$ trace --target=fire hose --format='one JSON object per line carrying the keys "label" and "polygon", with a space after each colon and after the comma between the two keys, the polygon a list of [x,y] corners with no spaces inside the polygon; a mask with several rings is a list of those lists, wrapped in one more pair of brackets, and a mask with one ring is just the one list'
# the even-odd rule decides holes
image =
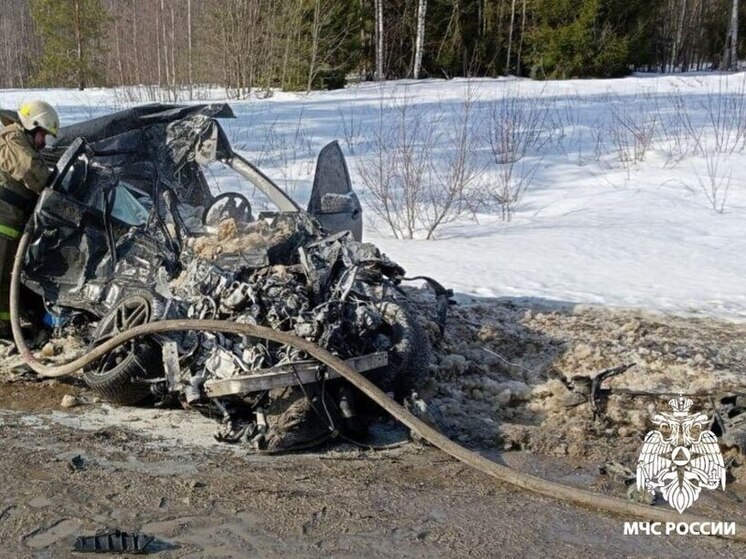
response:
{"label": "fire hose", "polygon": [[[20,324],[19,303],[20,279],[25,254],[31,238],[33,223],[31,219],[20,239],[12,272],[10,296],[10,309],[12,333],[22,359],[34,372],[45,377],[58,377],[71,374],[99,359],[124,343],[142,336],[172,332],[195,331],[207,331],[250,336],[296,347],[335,371],[417,435],[453,458],[504,483],[567,503],[616,515],[636,517],[648,522],[679,523],[711,523],[710,519],[670,511],[591,492],[557,483],[515,470],[487,459],[451,440],[410,413],[371,382],[336,356],[312,342],[289,333],[255,325],[217,320],[197,320],[191,319],[167,320],[140,325],[119,334],[95,347],[83,356],[63,365],[46,366],[34,357],[24,340]],[[734,534],[717,534],[722,537],[746,543],[746,525],[736,524]]]}

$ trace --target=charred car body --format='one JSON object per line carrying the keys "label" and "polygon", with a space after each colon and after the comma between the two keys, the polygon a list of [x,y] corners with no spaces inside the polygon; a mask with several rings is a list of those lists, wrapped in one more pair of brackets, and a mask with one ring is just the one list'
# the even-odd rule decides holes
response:
{"label": "charred car body", "polygon": [[[380,387],[402,397],[423,378],[428,366],[429,342],[415,313],[398,287],[405,272],[371,245],[362,242],[362,208],[351,186],[344,158],[335,141],[320,152],[309,207],[304,210],[255,167],[233,151],[217,119],[234,117],[228,105],[177,106],[149,105],[63,128],[57,143],[44,154],[58,171],[51,186],[42,193],[29,226],[34,232],[24,262],[22,284],[43,298],[49,324],[78,329],[92,345],[142,323],[174,318],[206,318],[258,324],[294,333],[338,354],[359,371],[367,371]],[[222,420],[221,437],[229,441],[248,440],[258,448],[280,450],[318,441],[334,431],[360,428],[351,390],[334,382],[321,366],[294,348],[247,337],[194,331],[143,338],[119,348],[83,372],[88,384],[109,400],[129,405],[153,397],[216,413]],[[238,192],[212,196],[200,165],[217,160],[234,170],[278,207],[254,216],[248,199]]]}

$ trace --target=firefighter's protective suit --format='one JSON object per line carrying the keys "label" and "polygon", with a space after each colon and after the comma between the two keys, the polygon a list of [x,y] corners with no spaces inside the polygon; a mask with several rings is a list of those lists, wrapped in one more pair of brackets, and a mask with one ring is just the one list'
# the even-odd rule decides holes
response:
{"label": "firefighter's protective suit", "polygon": [[10,324],[9,304],[10,282],[11,273],[18,240],[35,205],[37,196],[46,185],[50,177],[50,171],[44,163],[35,148],[31,135],[19,124],[13,123],[0,130],[0,336],[8,336]]}

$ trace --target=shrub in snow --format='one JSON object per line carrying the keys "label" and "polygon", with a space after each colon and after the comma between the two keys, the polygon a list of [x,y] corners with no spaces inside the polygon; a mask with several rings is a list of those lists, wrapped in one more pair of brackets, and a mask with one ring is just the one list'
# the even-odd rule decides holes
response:
{"label": "shrub in snow", "polygon": [[413,239],[418,235],[433,240],[437,228],[475,209],[478,192],[477,186],[483,171],[477,159],[479,138],[472,86],[468,85],[463,100],[456,111],[445,111],[441,105],[414,104],[406,89],[403,95],[380,101],[377,120],[370,134],[371,139],[367,152],[356,160],[356,171],[364,186],[369,208],[397,238]]}

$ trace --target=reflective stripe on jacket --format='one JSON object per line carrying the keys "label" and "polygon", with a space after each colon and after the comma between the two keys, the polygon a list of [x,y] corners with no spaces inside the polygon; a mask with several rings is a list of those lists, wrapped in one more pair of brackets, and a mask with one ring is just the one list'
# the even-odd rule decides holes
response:
{"label": "reflective stripe on jacket", "polygon": [[24,226],[37,195],[45,186],[50,176],[50,172],[35,149],[30,138],[19,124],[11,124],[0,131],[0,235],[12,239],[17,238]]}

